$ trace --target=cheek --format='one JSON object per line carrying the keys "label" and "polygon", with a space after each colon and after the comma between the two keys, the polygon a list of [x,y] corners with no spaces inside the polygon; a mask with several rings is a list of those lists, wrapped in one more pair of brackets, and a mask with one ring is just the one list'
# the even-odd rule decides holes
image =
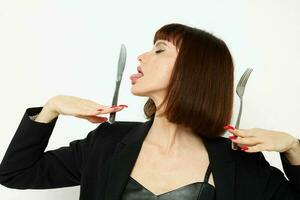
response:
{"label": "cheek", "polygon": [[159,84],[164,87],[168,84],[170,79],[174,64],[174,59],[169,58],[165,58],[163,59],[154,61],[154,59],[151,63],[151,68],[148,68],[150,69],[146,71],[145,76],[144,78],[148,81],[155,84],[155,85]]}
{"label": "cheek", "polygon": [[154,81],[161,84],[166,85],[169,81],[171,74],[172,71],[171,71],[170,67],[166,66],[161,66],[159,67],[151,73],[151,77],[150,78]]}

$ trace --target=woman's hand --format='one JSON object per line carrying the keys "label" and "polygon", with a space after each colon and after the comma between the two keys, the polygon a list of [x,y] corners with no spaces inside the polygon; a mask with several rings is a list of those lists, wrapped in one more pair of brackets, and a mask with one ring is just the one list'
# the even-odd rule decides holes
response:
{"label": "woman's hand", "polygon": [[48,109],[55,113],[61,114],[64,115],[69,115],[85,119],[93,123],[99,123],[104,122],[108,120],[108,118],[99,116],[96,115],[102,114],[106,114],[108,113],[121,111],[124,107],[128,107],[126,105],[122,105],[115,107],[105,106],[90,100],[77,97],[65,95],[58,95],[54,97],[53,97],[48,101],[46,105]]}
{"label": "woman's hand", "polygon": [[237,144],[240,148],[241,146],[241,150],[248,152],[271,151],[282,152],[290,151],[289,150],[296,147],[299,143],[297,138],[287,133],[283,132],[258,128],[244,129],[232,129],[232,126],[231,125],[224,128],[233,135],[228,138],[233,142]]}

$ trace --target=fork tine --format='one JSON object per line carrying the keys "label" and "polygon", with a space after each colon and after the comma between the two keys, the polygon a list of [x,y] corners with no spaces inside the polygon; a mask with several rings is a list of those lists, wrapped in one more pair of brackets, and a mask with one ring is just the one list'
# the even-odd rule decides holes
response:
{"label": "fork tine", "polygon": [[241,85],[244,86],[245,86],[248,80],[253,69],[249,68],[251,69],[248,68],[247,73],[244,80],[243,81]]}
{"label": "fork tine", "polygon": [[241,85],[242,81],[243,81],[247,71],[247,69],[243,74],[238,83],[238,85]]}
{"label": "fork tine", "polygon": [[245,72],[245,75],[242,81],[241,82],[241,86],[243,86],[245,82],[245,81],[249,75],[249,70],[248,68]]}

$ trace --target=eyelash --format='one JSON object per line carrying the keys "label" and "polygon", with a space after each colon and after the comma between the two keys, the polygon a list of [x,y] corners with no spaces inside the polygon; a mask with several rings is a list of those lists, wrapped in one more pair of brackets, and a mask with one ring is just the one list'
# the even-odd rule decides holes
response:
{"label": "eyelash", "polygon": [[159,53],[165,51],[163,50],[157,50],[159,51],[155,51],[155,53]]}

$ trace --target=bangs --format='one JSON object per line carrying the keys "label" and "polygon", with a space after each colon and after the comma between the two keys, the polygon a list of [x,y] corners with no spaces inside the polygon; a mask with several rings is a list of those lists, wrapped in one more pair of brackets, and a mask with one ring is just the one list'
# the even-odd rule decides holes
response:
{"label": "bangs", "polygon": [[180,49],[181,45],[185,30],[185,29],[186,28],[179,24],[173,23],[174,24],[169,24],[162,27],[156,32],[154,37],[153,44],[155,44],[157,40],[165,40],[171,42],[178,49]]}

